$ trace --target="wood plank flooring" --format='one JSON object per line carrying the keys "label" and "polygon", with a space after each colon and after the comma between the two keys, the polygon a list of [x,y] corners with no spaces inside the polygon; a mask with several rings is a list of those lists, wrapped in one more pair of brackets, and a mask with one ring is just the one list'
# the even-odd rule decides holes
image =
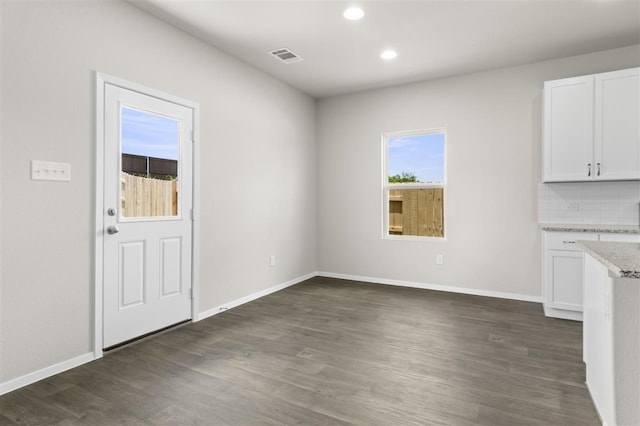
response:
{"label": "wood plank flooring", "polygon": [[539,304],[388,286],[318,277],[194,324],[188,324],[108,353],[103,358],[0,397],[0,425],[271,425],[294,424],[323,425],[596,425],[600,423],[586,388],[581,346],[582,323],[545,318]]}

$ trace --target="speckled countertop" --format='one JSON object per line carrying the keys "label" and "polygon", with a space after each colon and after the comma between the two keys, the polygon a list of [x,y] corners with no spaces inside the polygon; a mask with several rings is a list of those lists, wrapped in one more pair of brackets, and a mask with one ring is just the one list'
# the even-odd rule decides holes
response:
{"label": "speckled countertop", "polygon": [[640,226],[632,225],[603,225],[581,224],[560,224],[544,223],[540,225],[542,230],[545,231],[572,232],[581,232],[604,233],[640,234]]}
{"label": "speckled countertop", "polygon": [[578,245],[587,253],[596,259],[608,268],[615,276],[623,278],[635,278],[640,279],[640,243],[616,242],[582,241],[577,241]]}

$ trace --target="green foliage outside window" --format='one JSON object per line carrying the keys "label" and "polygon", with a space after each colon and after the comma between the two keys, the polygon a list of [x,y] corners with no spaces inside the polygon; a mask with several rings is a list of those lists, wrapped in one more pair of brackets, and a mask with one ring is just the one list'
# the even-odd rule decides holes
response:
{"label": "green foliage outside window", "polygon": [[418,182],[416,175],[412,173],[408,172],[403,172],[400,174],[398,174],[391,176],[388,177],[388,182],[391,183],[414,183]]}

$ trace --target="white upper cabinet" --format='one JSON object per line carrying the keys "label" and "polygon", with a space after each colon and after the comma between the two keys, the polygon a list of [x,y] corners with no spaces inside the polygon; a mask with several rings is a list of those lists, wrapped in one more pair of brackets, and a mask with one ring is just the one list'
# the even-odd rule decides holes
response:
{"label": "white upper cabinet", "polygon": [[595,75],[595,123],[594,123],[596,178],[611,180],[640,179],[640,73],[638,68]]}
{"label": "white upper cabinet", "polygon": [[592,162],[593,154],[593,77],[588,76],[545,82],[544,103],[544,181],[569,181],[586,180],[588,173],[588,164]]}
{"label": "white upper cabinet", "polygon": [[544,182],[608,180],[640,180],[640,68],[545,82],[544,87],[544,115],[543,178]]}

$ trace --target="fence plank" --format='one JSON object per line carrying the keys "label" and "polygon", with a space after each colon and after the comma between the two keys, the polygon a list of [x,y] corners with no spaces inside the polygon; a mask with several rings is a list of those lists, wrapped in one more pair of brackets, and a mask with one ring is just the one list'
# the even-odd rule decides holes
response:
{"label": "fence plank", "polygon": [[433,217],[433,222],[434,236],[443,237],[444,235],[444,192],[443,188],[435,188],[435,195],[433,205],[434,214]]}
{"label": "fence plank", "polygon": [[418,203],[417,194],[416,190],[403,190],[403,235],[417,235],[417,229]]}
{"label": "fence plank", "polygon": [[403,204],[402,192],[399,190],[389,190],[389,230],[390,234],[402,234],[403,226],[402,212]]}
{"label": "fence plank", "polygon": [[433,218],[433,211],[432,207],[434,196],[434,189],[422,189],[421,191],[423,203],[421,209],[422,214],[420,223],[420,227],[423,232],[419,235],[426,236],[433,236],[433,229],[431,225]]}
{"label": "fence plank", "polygon": [[137,176],[122,172],[121,177],[122,190],[121,207],[123,213],[123,217],[141,217],[170,216],[177,215],[177,190],[178,186],[176,181],[162,180]]}
{"label": "fence plank", "polygon": [[179,186],[177,185],[177,181],[173,180],[175,181],[172,181],[171,204],[171,209],[172,215],[177,216],[178,214],[178,190]]}

